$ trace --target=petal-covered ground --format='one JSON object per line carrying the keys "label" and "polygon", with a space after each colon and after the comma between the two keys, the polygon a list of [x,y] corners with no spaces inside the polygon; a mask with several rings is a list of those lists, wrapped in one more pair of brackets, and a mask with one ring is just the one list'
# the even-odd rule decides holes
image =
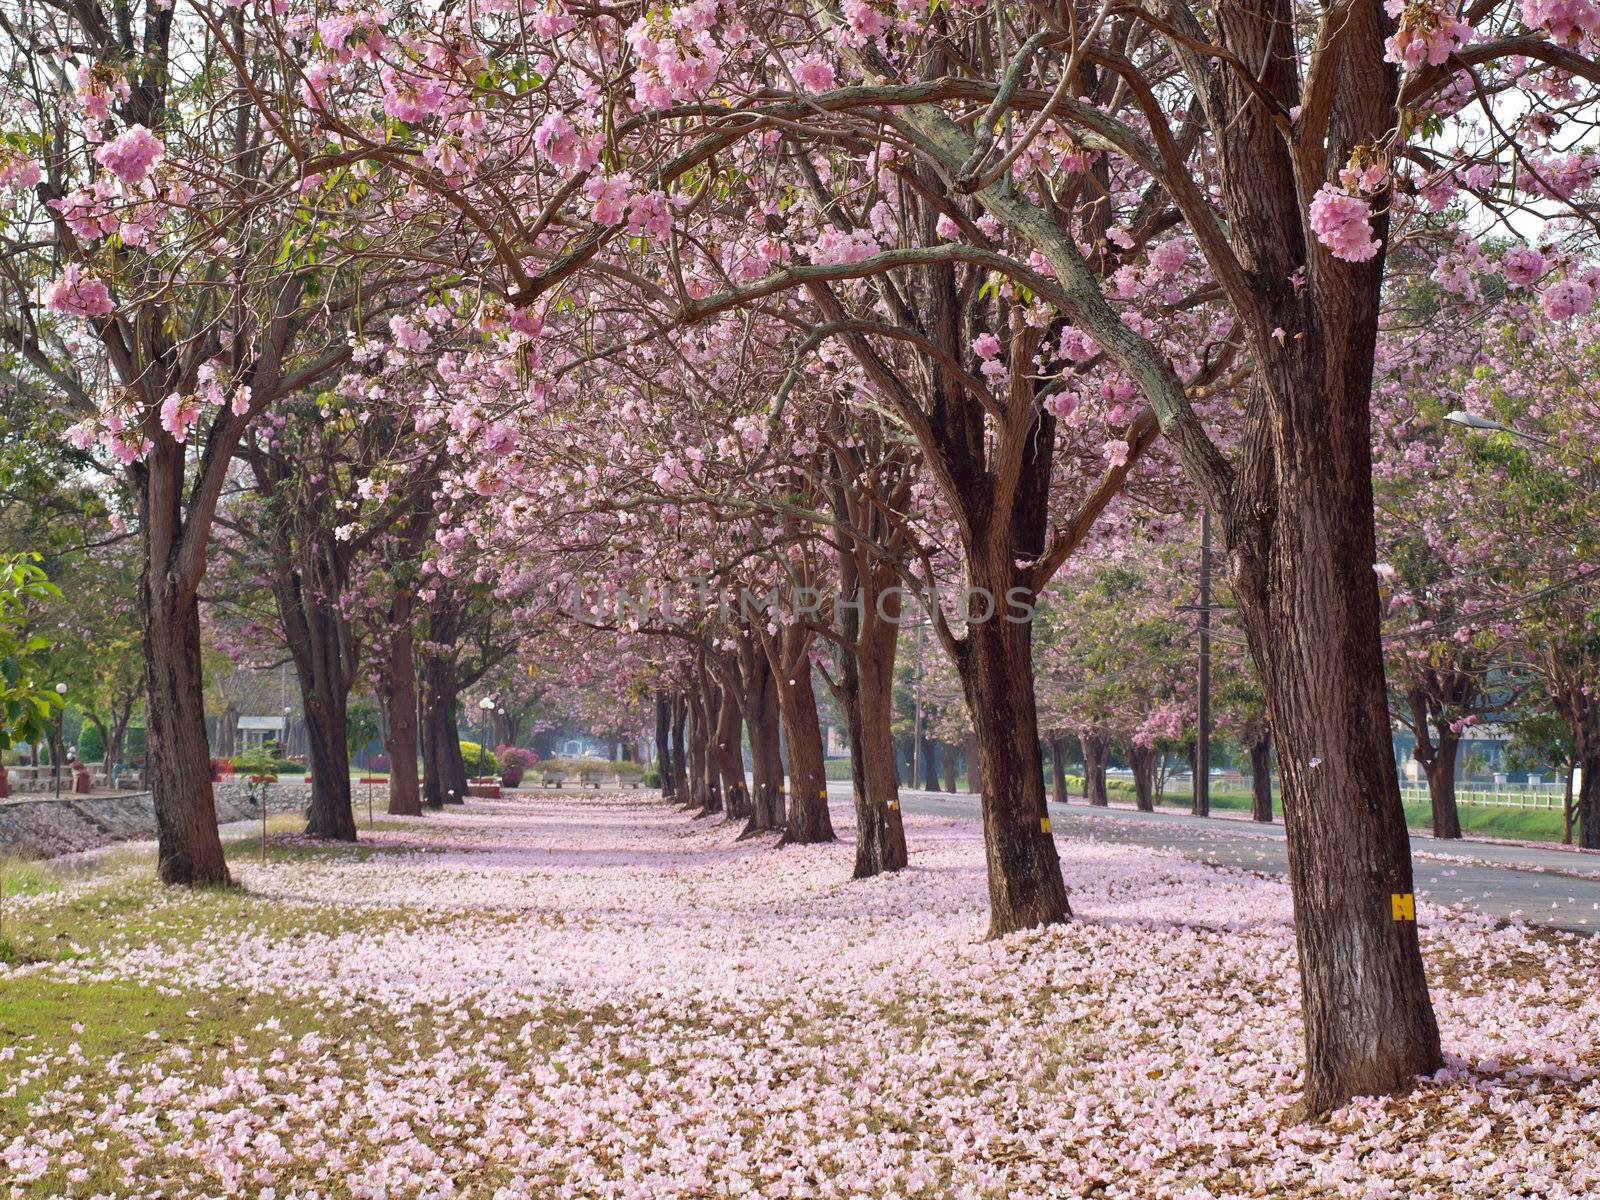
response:
{"label": "petal-covered ground", "polygon": [[1318,1126],[1287,1123],[1298,1085],[1299,1023],[1287,889],[1282,882],[1132,848],[1062,841],[1076,922],[988,943],[977,823],[908,817],[913,867],[895,877],[850,883],[851,846],[782,849],[641,797],[537,796],[384,824],[352,852],[278,840],[264,863],[247,842],[229,855],[244,893],[161,894],[137,860],[10,903],[8,929],[29,952],[0,967],[0,1195],[331,1197],[1184,1197],[1590,1197],[1600,1194],[1600,954],[1594,942],[1425,909],[1420,915],[1450,1068],[1405,1097],[1354,1104]]}

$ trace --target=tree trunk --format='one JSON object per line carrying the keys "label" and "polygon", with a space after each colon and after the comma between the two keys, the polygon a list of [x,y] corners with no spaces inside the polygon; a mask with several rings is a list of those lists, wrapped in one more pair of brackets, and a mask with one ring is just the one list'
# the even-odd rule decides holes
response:
{"label": "tree trunk", "polygon": [[[239,715],[235,706],[229,701],[217,717],[215,744],[214,747],[217,757],[231,759],[238,754],[237,724]],[[103,726],[102,725],[103,749],[109,749],[109,739]],[[105,764],[109,770],[110,761]]]}
{"label": "tree trunk", "polygon": [[780,845],[828,842],[835,840],[827,799],[827,781],[821,727],[812,680],[809,659],[802,655],[802,665],[791,673],[786,671],[777,682],[789,758],[788,770],[789,792],[784,833]]}
{"label": "tree trunk", "polygon": [[1187,747],[1186,754],[1190,769],[1192,798],[1191,805],[1191,815],[1205,817],[1210,816],[1210,803],[1209,780],[1205,774],[1209,768],[1201,764],[1199,744],[1197,740]]}
{"label": "tree trunk", "polygon": [[1576,804],[1579,844],[1583,849],[1600,849],[1600,747],[1588,748],[1580,759],[1581,778],[1579,784]]}
{"label": "tree trunk", "polygon": [[125,748],[127,731],[133,715],[133,703],[131,699],[122,709],[115,714],[111,727],[110,736],[106,743],[105,768],[109,779],[111,771],[123,760]]}
{"label": "tree trunk", "polygon": [[[1306,1057],[1305,1111],[1319,1114],[1357,1095],[1392,1093],[1440,1067],[1442,1056],[1414,920],[1405,917],[1414,890],[1408,836],[1396,772],[1380,637],[1366,412],[1368,390],[1320,400],[1317,409],[1359,404],[1359,413],[1291,439],[1303,451],[1283,469],[1299,468],[1302,478],[1277,480],[1275,522],[1258,538],[1240,521],[1228,540],[1236,603],[1266,695],[1278,756],[1301,975]],[[1351,429],[1360,443],[1329,449],[1326,428]],[[1360,349],[1370,369],[1371,344]]]}
{"label": "tree trunk", "polygon": [[422,810],[417,751],[418,731],[418,695],[411,624],[412,596],[405,588],[397,588],[391,605],[389,628],[384,632],[385,642],[379,668],[379,696],[385,715],[385,748],[389,763],[389,801],[387,811],[390,815],[418,816]]}
{"label": "tree trunk", "polygon": [[1573,840],[1574,818],[1574,798],[1573,773],[1577,765],[1575,761],[1568,761],[1565,766],[1565,775],[1562,812],[1563,822],[1562,844],[1571,845]]}
{"label": "tree trunk", "polygon": [[1150,747],[1133,744],[1129,746],[1128,755],[1135,786],[1137,810],[1144,812],[1154,812],[1153,778],[1155,763],[1155,751]]}
{"label": "tree trunk", "polygon": [[1252,776],[1252,820],[1267,824],[1273,821],[1272,791],[1270,768],[1270,732],[1263,728],[1260,738],[1249,746],[1249,753]]}
{"label": "tree trunk", "polygon": [[422,679],[424,692],[422,719],[424,758],[424,800],[429,807],[437,808],[447,804],[462,804],[466,800],[468,779],[457,730],[458,701],[455,678],[455,665],[448,657],[424,654]]}
{"label": "tree trunk", "polygon": [[1433,836],[1439,839],[1460,839],[1462,835],[1455,785],[1456,767],[1460,738],[1445,727],[1436,731],[1433,753],[1424,765],[1429,788]]}
{"label": "tree trunk", "polygon": [[697,806],[701,816],[720,811],[721,805],[717,790],[710,746],[715,689],[708,686],[703,679],[696,679],[688,695],[689,723],[689,741],[688,756],[691,785],[690,801]]}
{"label": "tree trunk", "polygon": [[671,748],[671,733],[672,703],[669,693],[659,690],[655,694],[656,765],[658,770],[662,800],[669,800],[674,796],[675,786]]}
{"label": "tree trunk", "polygon": [[1052,789],[1052,802],[1064,806],[1068,803],[1068,792],[1065,767],[1067,738],[1062,735],[1053,735],[1048,740],[1051,757]]}
{"label": "tree trunk", "polygon": [[[159,879],[168,884],[228,884],[230,880],[218,833],[203,706],[203,676],[198,602],[194,596],[174,593],[164,564],[156,567],[147,560],[139,585],[146,692],[147,770],[157,819]],[[148,551],[150,535],[147,512],[145,537]]]}
{"label": "tree trunk", "polygon": [[[101,769],[109,774],[110,763],[106,759],[106,749],[109,743],[109,729],[107,723],[98,714],[85,712],[84,716],[85,722],[93,726],[99,735],[102,753],[101,760]],[[80,734],[80,749],[82,744],[82,739]],[[219,752],[218,757],[223,757]]]}
{"label": "tree trunk", "polygon": [[[981,798],[990,904],[990,937],[1068,919],[1071,915],[1046,808],[1033,684],[1030,625],[998,619],[969,624],[957,661],[979,748],[984,784]],[[1013,576],[1008,555],[1004,572],[974,573],[974,586],[989,587],[990,595],[1006,596]]]}
{"label": "tree trunk", "polygon": [[1106,784],[1106,771],[1109,749],[1106,737],[1100,734],[1084,734],[1080,738],[1084,753],[1085,769],[1085,797],[1091,806],[1108,807],[1109,799]]}
{"label": "tree trunk", "polygon": [[[856,697],[850,731],[853,771],[860,764],[856,800],[857,838],[854,878],[861,879],[903,869],[909,862],[899,798],[895,745],[892,732],[893,708],[893,671],[899,631],[893,620],[881,620],[875,609],[875,591],[860,625],[857,654],[847,669],[855,672]],[[898,596],[892,593],[885,599],[884,610],[897,620]]]}
{"label": "tree trunk", "polygon": [[692,799],[693,792],[689,777],[685,732],[688,710],[686,696],[682,691],[672,693],[671,704],[671,767],[674,784],[673,797],[681,803]]}
{"label": "tree trunk", "polygon": [[711,750],[717,774],[720,778],[722,807],[727,819],[733,821],[748,819],[752,811],[742,752],[743,721],[738,697],[734,693],[734,682],[724,678],[720,683],[716,725]]}
{"label": "tree trunk", "polygon": [[307,808],[306,835],[313,838],[354,841],[357,836],[352,804],[346,725],[347,695],[323,683],[310,691],[302,685],[302,700],[306,713],[311,796]]}
{"label": "tree trunk", "polygon": [[957,791],[957,751],[953,743],[941,743],[940,759],[943,779],[943,791],[953,794]]}
{"label": "tree trunk", "polygon": [[980,757],[978,751],[976,734],[968,731],[963,741],[963,757],[966,774],[966,791],[977,794],[982,792],[982,771]]}
{"label": "tree trunk", "polygon": [[740,648],[740,671],[745,693],[746,713],[752,756],[753,791],[750,797],[746,835],[779,829],[784,821],[784,771],[780,740],[782,721],[778,684],[765,651],[753,631],[747,631]]}
{"label": "tree trunk", "polygon": [[925,737],[921,739],[920,754],[922,773],[922,786],[924,791],[935,792],[939,791],[939,743]]}

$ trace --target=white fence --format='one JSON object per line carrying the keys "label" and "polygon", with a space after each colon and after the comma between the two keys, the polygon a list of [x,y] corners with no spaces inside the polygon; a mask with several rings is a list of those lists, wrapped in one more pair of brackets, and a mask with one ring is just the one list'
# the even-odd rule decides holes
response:
{"label": "white fence", "polygon": [[[1561,812],[1565,786],[1561,783],[1545,784],[1488,784],[1463,781],[1456,781],[1456,799],[1458,804],[1525,809],[1540,809]],[[1408,803],[1428,803],[1430,798],[1426,784],[1402,781],[1402,797]]]}

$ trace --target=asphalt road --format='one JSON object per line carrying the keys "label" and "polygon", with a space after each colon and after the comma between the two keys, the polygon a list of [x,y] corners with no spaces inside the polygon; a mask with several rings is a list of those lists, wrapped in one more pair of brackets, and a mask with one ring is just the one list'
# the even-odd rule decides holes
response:
{"label": "asphalt road", "polygon": [[[1600,933],[1600,854],[1472,840],[1446,843],[1414,834],[1412,842],[1416,894],[1437,903],[1460,904],[1500,917],[1517,917],[1534,924],[1581,933]],[[1230,817],[1197,818],[1181,813],[1143,813],[1127,808],[1100,809],[1076,804],[1051,807],[1052,829],[1057,835],[1171,850],[1205,863],[1286,875],[1286,851],[1282,825],[1265,826]],[[902,789],[901,800],[904,811],[977,820],[978,798],[970,793],[931,793]],[[831,784],[830,793],[842,800],[849,796],[849,784]]]}

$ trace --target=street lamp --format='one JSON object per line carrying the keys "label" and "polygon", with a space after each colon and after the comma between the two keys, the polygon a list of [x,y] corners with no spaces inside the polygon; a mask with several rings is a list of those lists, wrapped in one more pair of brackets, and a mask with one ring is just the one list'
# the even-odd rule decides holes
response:
{"label": "street lamp", "polygon": [[495,707],[494,699],[486,696],[478,702],[485,720],[483,740],[479,746],[478,774],[480,778],[484,776],[485,753],[487,742],[491,735],[492,713]]}
{"label": "street lamp", "polygon": [[52,756],[52,765],[55,778],[55,798],[59,801],[61,788],[61,763],[56,760],[64,755],[64,721],[65,699],[68,689],[67,684],[63,682],[55,685],[55,692],[62,701],[58,712],[56,744]]}
{"label": "street lamp", "polygon": [[1446,414],[1445,420],[1472,430],[1487,432],[1502,432],[1544,446],[1554,445],[1550,441],[1494,420],[1461,410],[1454,410]]}

